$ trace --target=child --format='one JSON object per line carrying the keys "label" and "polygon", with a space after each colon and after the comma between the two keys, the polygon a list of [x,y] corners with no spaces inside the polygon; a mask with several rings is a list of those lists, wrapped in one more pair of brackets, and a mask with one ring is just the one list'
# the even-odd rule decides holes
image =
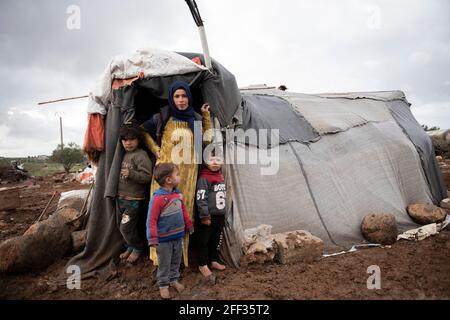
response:
{"label": "child", "polygon": [[203,276],[208,277],[212,274],[208,266],[209,261],[212,268],[223,271],[226,267],[218,262],[218,249],[221,243],[222,231],[225,219],[226,186],[224,178],[221,172],[221,168],[224,160],[218,156],[210,156],[206,162],[206,167],[200,171],[199,179],[197,185],[197,194],[196,201],[201,221],[201,228],[199,232],[199,243],[200,247],[199,258],[199,269]]}
{"label": "child", "polygon": [[134,263],[140,256],[144,248],[144,243],[139,234],[137,226],[139,219],[141,203],[145,200],[146,184],[150,184],[152,175],[151,162],[146,152],[139,148],[139,143],[141,140],[141,132],[139,128],[133,125],[125,125],[120,128],[120,140],[126,152],[123,158],[122,162],[120,178],[118,188],[118,201],[119,209],[122,215],[119,229],[123,236],[127,248],[125,252],[120,255],[120,258],[130,263]]}
{"label": "child", "polygon": [[150,201],[147,219],[147,236],[150,246],[156,246],[156,250],[158,259],[158,265],[157,276],[160,294],[163,299],[170,299],[169,286],[173,287],[179,292],[183,291],[184,287],[178,280],[180,274],[179,271],[183,249],[183,237],[186,232],[193,233],[193,225],[190,219],[184,203],[182,195],[177,188],[180,183],[180,173],[177,166],[171,163],[161,163],[154,168],[154,177],[160,186],[153,194]]}

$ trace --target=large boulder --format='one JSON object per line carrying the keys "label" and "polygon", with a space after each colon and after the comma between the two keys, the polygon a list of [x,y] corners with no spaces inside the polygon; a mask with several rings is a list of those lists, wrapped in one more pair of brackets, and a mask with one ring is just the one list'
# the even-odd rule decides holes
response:
{"label": "large boulder", "polygon": [[74,253],[79,251],[85,247],[87,234],[87,230],[82,230],[80,231],[76,231],[72,233],[72,243]]}
{"label": "large boulder", "polygon": [[446,198],[442,200],[440,204],[440,207],[446,210],[448,214],[450,211],[450,198]]}
{"label": "large boulder", "polygon": [[299,262],[310,263],[319,259],[323,253],[323,241],[306,231],[298,230],[282,233],[270,234],[271,226],[265,225],[261,225],[255,228],[245,230],[245,243],[244,250],[245,254],[241,258],[240,265],[245,266],[249,264],[262,264],[275,261],[282,264],[296,263]]}
{"label": "large boulder", "polygon": [[80,212],[72,208],[68,208],[64,207],[64,208],[59,209],[49,216],[49,217],[46,221],[35,223],[32,225],[25,231],[24,235],[26,235],[37,232],[40,226],[43,222],[50,223],[54,226],[60,226],[64,225],[69,228],[72,232],[78,230],[81,226],[81,218],[82,216]]}
{"label": "large boulder", "polygon": [[274,245],[273,239],[266,239],[262,240],[259,240],[253,243],[249,246],[240,260],[240,266],[246,266],[250,264],[262,264],[272,262],[276,254],[275,250]]}
{"label": "large boulder", "polygon": [[73,208],[67,207],[61,207],[46,220],[34,224],[27,229],[23,235],[9,239],[0,244],[0,272],[11,273],[37,271],[44,269],[67,254],[75,250],[79,250],[84,246],[85,240],[85,232],[74,233],[74,231],[79,229],[80,225],[81,216],[80,212]]}
{"label": "large boulder", "polygon": [[407,211],[409,215],[415,222],[423,225],[442,222],[445,218],[447,213],[446,213],[445,209],[440,208],[432,204],[412,204],[407,207]]}
{"label": "large boulder", "polygon": [[263,264],[268,262],[272,262],[275,256],[275,251],[273,239],[271,237],[271,232],[272,226],[263,224],[257,227],[244,230],[244,254],[240,260],[240,265],[243,266],[256,263],[257,264]]}
{"label": "large boulder", "polygon": [[80,212],[82,211],[83,207],[85,204],[86,199],[89,193],[89,189],[79,189],[61,193],[61,195],[58,204],[57,209],[67,208],[71,208],[75,209]]}
{"label": "large boulder", "polygon": [[72,244],[71,229],[64,223],[62,219],[49,219],[34,225],[22,236],[14,237],[5,241],[0,244],[0,272],[12,273],[19,272],[25,272],[42,270],[72,250]]}
{"label": "large boulder", "polygon": [[276,245],[276,253],[275,260],[282,264],[294,263],[301,262],[310,263],[321,258],[323,253],[323,241],[319,238],[306,231],[300,230],[296,230],[298,231],[281,233],[272,235]]}
{"label": "large boulder", "polygon": [[386,245],[392,244],[396,242],[398,231],[397,223],[395,218],[392,214],[384,213],[372,213],[365,216],[362,221],[361,228],[362,233],[365,239],[372,243],[376,243]]}

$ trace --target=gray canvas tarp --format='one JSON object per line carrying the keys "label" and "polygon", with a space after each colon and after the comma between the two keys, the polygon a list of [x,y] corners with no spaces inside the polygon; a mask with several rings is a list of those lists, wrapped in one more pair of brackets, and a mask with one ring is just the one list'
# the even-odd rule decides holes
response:
{"label": "gray canvas tarp", "polygon": [[[394,122],[383,122],[354,128],[339,134],[323,136],[319,141],[307,145],[296,142],[290,142],[276,147],[280,157],[280,167],[277,175],[261,175],[261,164],[253,165],[240,165],[236,164],[227,166],[228,181],[232,188],[233,208],[230,214],[234,235],[230,234],[225,238],[233,244],[234,251],[227,254],[234,257],[235,262],[242,253],[242,247],[237,244],[243,237],[243,230],[263,224],[272,225],[272,233],[301,229],[307,230],[324,240],[326,251],[340,250],[364,241],[360,231],[360,224],[365,215],[374,212],[388,212],[394,215],[399,224],[399,229],[403,231],[416,227],[404,210],[409,203],[426,203],[432,201],[416,149]],[[237,144],[229,147],[227,154],[233,153],[233,148],[245,150],[245,153],[259,153],[256,147]]]}
{"label": "gray canvas tarp", "polygon": [[426,175],[427,181],[431,189],[433,195],[434,203],[439,204],[442,199],[447,197],[447,192],[444,183],[442,174],[436,161],[434,148],[431,140],[423,134],[423,129],[412,114],[409,108],[405,106],[406,102],[398,100],[387,102],[387,105],[396,121],[405,132],[415,146],[420,156]]}
{"label": "gray canvas tarp", "polygon": [[[272,232],[283,232],[298,229],[305,229],[323,239],[327,251],[335,251],[365,242],[360,231],[362,217],[373,212],[386,212],[394,214],[401,231],[418,226],[406,214],[406,207],[412,203],[432,203],[435,199],[433,189],[427,183],[436,163],[433,150],[428,146],[429,138],[415,121],[402,92],[386,92],[310,95],[272,90],[245,90],[243,96],[245,102],[242,111],[238,110],[237,116],[243,126],[249,128],[280,128],[279,118],[293,113],[282,108],[290,106],[296,114],[290,121],[320,134],[318,138],[308,142],[303,130],[289,131],[289,138],[270,150],[279,155],[279,172],[275,175],[260,175],[264,163],[227,165],[227,179],[233,199],[228,217],[230,226],[225,237],[227,244],[225,256],[236,265],[242,252],[243,230],[263,224],[273,225]],[[239,149],[245,153],[247,159],[256,158],[261,150],[256,146],[229,142],[227,146],[228,157]],[[397,113],[403,117],[400,121],[388,104],[399,100]],[[401,121],[410,121],[415,125],[409,125],[410,134],[400,125]],[[443,185],[436,184],[439,198],[444,190]],[[278,115],[274,110],[284,110],[284,115]],[[430,165],[424,165],[423,158],[429,159]],[[417,148],[422,144],[423,156]],[[278,97],[288,103],[279,102]]]}
{"label": "gray canvas tarp", "polygon": [[[312,127],[314,132],[318,132],[321,136],[332,133],[342,132],[354,127],[363,125],[367,123],[375,123],[393,120],[403,129],[404,133],[415,146],[420,156],[425,174],[426,180],[433,196],[433,203],[439,204],[442,199],[446,197],[446,191],[441,173],[436,161],[432,142],[412,114],[404,94],[400,91],[395,91],[360,93],[322,94],[310,95],[273,90],[246,90],[243,98],[249,106],[243,113],[242,122],[244,126],[257,129],[264,128],[280,128],[280,142],[283,143],[287,141],[281,133],[287,131],[290,141],[308,142],[303,129],[287,129],[280,125],[279,119],[287,118],[289,111],[283,111],[283,115],[277,115],[274,110],[281,109],[289,104],[295,112],[297,121],[283,119],[288,123],[304,128]],[[290,104],[277,103],[275,98],[281,98]]]}
{"label": "gray canvas tarp", "polygon": [[[242,107],[241,126],[243,130],[253,129],[257,130],[262,129],[279,129],[279,143],[283,144],[289,141],[308,142],[317,140],[319,135],[309,123],[304,118],[301,114],[297,113],[288,102],[280,97],[254,94],[242,94]],[[273,147],[275,141],[271,141],[269,131],[267,135],[268,146]]]}
{"label": "gray canvas tarp", "polygon": [[82,274],[92,271],[109,262],[112,257],[123,249],[123,240],[117,226],[119,225],[118,220],[119,214],[115,199],[109,197],[105,197],[105,191],[109,183],[119,179],[120,167],[122,152],[118,145],[119,128],[122,122],[122,113],[120,107],[111,106],[106,117],[105,130],[105,150],[101,153],[98,165],[91,203],[89,209],[89,219],[87,229],[87,233],[86,246],[84,251],[70,260],[67,265],[77,265],[81,270]]}

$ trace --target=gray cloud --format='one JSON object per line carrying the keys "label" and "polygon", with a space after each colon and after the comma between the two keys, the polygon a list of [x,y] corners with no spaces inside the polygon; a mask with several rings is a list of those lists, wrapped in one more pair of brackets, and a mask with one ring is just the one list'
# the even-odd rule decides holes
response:
{"label": "gray cloud", "polygon": [[[206,28],[212,56],[234,73],[239,85],[247,85],[252,83],[285,84],[292,90],[300,92],[319,92],[404,90],[413,105],[412,109],[419,122],[449,128],[450,84],[450,2],[437,0],[425,1],[392,1],[382,0],[360,1],[283,1],[257,0],[245,1],[231,0],[215,1],[197,0]],[[17,144],[13,155],[25,155],[41,146],[42,153],[49,153],[54,146],[48,142],[54,134],[51,123],[56,119],[54,113],[58,112],[64,117],[68,135],[81,144],[85,125],[85,100],[80,100],[71,104],[61,104],[38,107],[37,102],[50,99],[85,94],[92,88],[96,79],[114,55],[131,52],[142,47],[153,47],[170,50],[189,51],[201,51],[198,33],[184,0],[152,1],[145,0],[121,1],[57,1],[53,0],[21,1],[4,0],[0,2],[0,73],[3,83],[0,87],[0,133],[8,135],[9,139],[2,139],[0,155],[12,155],[10,140]],[[70,30],[65,26],[69,15],[66,11],[71,4],[81,8],[81,30]],[[27,114],[18,119],[18,110],[39,112],[43,118],[39,120]]]}

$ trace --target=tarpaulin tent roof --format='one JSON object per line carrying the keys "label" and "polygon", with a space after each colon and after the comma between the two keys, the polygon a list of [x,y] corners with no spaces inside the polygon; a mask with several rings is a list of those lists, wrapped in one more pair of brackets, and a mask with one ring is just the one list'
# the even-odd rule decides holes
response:
{"label": "tarpaulin tent roof", "polygon": [[141,122],[160,109],[167,97],[167,88],[173,80],[182,79],[190,83],[196,97],[202,101],[193,101],[198,108],[203,101],[209,101],[213,115],[217,117],[221,126],[248,129],[279,129],[279,141],[274,140],[264,147],[279,155],[279,171],[273,175],[260,175],[265,165],[257,155],[262,149],[259,141],[255,144],[247,144],[236,141],[226,141],[226,155],[241,149],[246,155],[256,155],[257,164],[227,164],[225,169],[228,183],[228,206],[223,253],[228,262],[237,265],[241,253],[244,230],[263,224],[273,225],[273,232],[304,229],[323,239],[328,251],[363,242],[360,232],[361,217],[371,212],[389,212],[395,215],[401,230],[415,226],[406,214],[405,207],[412,202],[437,202],[442,199],[445,191],[430,140],[412,115],[403,93],[398,91],[361,93],[307,95],[272,89],[239,91],[234,76],[214,59],[212,72],[190,61],[198,54],[168,52],[157,50],[141,50],[134,54],[113,59],[90,95],[88,112],[107,114],[105,126],[105,147],[100,156],[93,196],[89,210],[90,214],[86,249],[68,263],[77,264],[85,274],[106,263],[123,249],[122,237],[117,227],[120,217],[115,201],[123,151],[118,140],[119,127],[126,119],[134,118]]}
{"label": "tarpaulin tent roof", "polygon": [[[167,89],[171,82],[181,78],[193,85],[199,82],[202,95],[211,105],[211,110],[222,125],[229,123],[240,102],[239,91],[234,76],[217,61],[212,58],[212,73],[205,67],[196,63],[190,59],[197,57],[203,62],[203,55],[192,53],[177,53],[154,49],[141,49],[130,55],[119,55],[114,57],[97,81],[96,85],[89,95],[88,108],[88,113],[98,113],[105,114],[114,97],[112,93],[112,83],[118,79],[132,79],[127,84],[131,84],[126,91],[118,95],[119,103],[124,103],[134,108],[136,87],[140,86],[149,88],[153,94],[162,99],[167,99]],[[144,79],[139,79],[139,74]]]}
{"label": "tarpaulin tent roof", "polygon": [[406,212],[406,207],[413,203],[439,203],[447,194],[434,155],[433,146],[428,136],[414,118],[404,95],[401,91],[310,95],[272,89],[242,90],[243,103],[236,114],[239,126],[245,129],[279,129],[280,144],[271,143],[271,152],[279,155],[279,169],[276,175],[261,175],[261,169],[268,166],[257,158],[261,150],[260,146],[235,142],[227,145],[227,153],[232,154],[239,150],[245,153],[247,158],[258,159],[257,165],[235,164],[227,166],[229,191],[232,196],[225,239],[228,244],[225,248],[228,260],[236,264],[242,253],[244,230],[263,224],[271,225],[274,233],[300,229],[307,230],[324,240],[326,251],[340,250],[364,242],[360,229],[361,221],[366,214],[377,212],[393,213],[401,231],[416,227]]}

